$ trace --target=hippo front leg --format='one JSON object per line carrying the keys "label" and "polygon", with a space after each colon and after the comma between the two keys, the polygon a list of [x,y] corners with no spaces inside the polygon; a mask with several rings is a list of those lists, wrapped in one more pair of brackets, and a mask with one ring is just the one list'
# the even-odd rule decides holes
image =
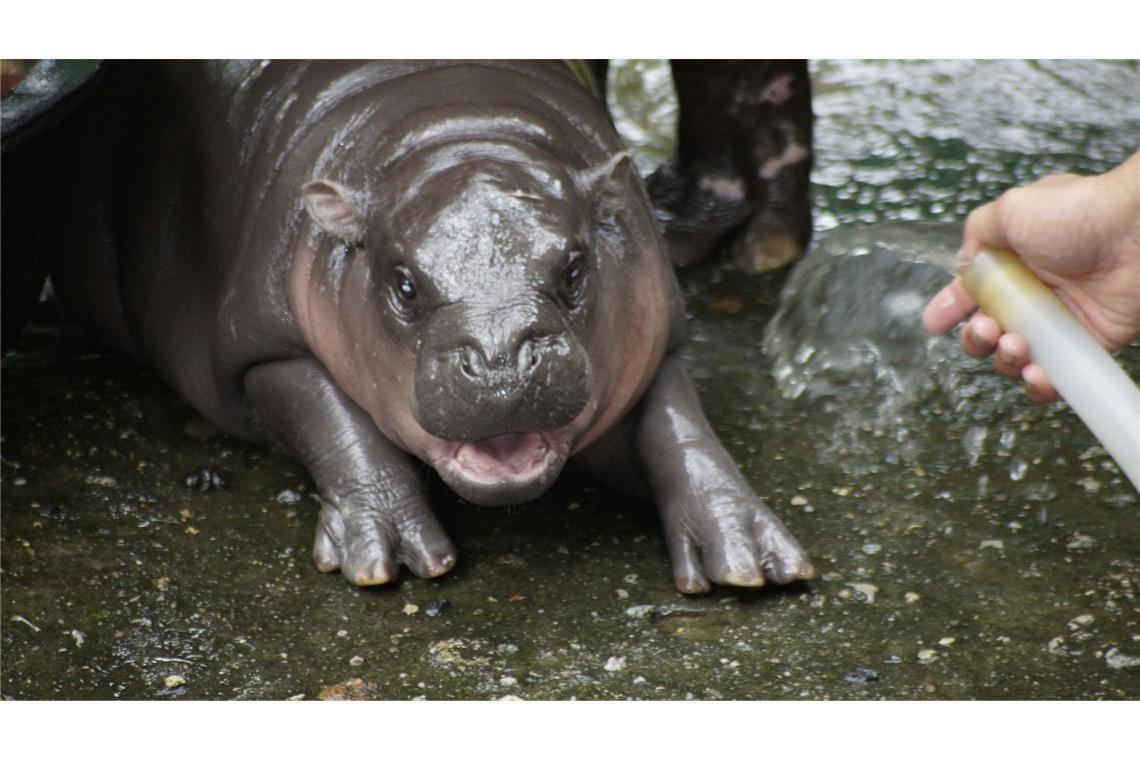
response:
{"label": "hippo front leg", "polygon": [[431,511],[414,461],[381,434],[369,416],[341,391],[317,361],[298,359],[260,365],[246,374],[245,387],[259,426],[272,440],[301,461],[315,479],[322,496],[313,554],[317,568],[326,573],[339,568],[344,576],[356,585],[384,584],[396,578],[401,562],[421,577],[434,577],[447,571],[455,564],[456,550]]}
{"label": "hippo front leg", "polygon": [[[813,565],[790,531],[753,491],[704,418],[697,394],[678,359],[667,357],[637,411],[614,437],[603,441],[584,457],[586,465],[604,480],[624,490],[636,492],[639,484],[647,485],[661,514],[677,588],[684,593],[700,593],[710,589],[710,580],[719,584],[757,587],[768,581],[781,584],[813,578]],[[622,457],[621,449],[631,453]]]}

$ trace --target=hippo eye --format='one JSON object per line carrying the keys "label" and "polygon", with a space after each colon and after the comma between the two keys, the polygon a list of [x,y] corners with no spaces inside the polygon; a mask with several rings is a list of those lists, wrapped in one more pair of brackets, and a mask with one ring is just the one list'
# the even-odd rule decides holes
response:
{"label": "hippo eye", "polygon": [[394,290],[399,299],[405,302],[409,302],[414,301],[417,296],[417,292],[413,277],[410,271],[404,267],[400,266],[395,268],[393,273],[394,281]]}
{"label": "hippo eye", "polygon": [[587,267],[586,256],[580,251],[576,250],[571,252],[567,260],[563,276],[563,288],[565,293],[572,301],[576,301],[581,295],[586,277]]}

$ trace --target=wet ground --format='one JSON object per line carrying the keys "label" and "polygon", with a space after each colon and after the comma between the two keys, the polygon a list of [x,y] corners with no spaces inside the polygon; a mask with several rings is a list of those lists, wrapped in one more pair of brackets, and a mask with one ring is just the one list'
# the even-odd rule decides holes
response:
{"label": "wet ground", "polygon": [[[1078,420],[1063,405],[1036,406],[978,362],[961,357],[952,338],[927,339],[911,317],[946,275],[931,265],[953,252],[956,228],[915,222],[960,222],[969,208],[1013,185],[1057,170],[1102,171],[1137,149],[1140,71],[1135,63],[1083,62],[1036,64],[1013,62],[821,62],[814,64],[817,123],[816,215],[822,243],[793,276],[746,277],[716,265],[683,274],[691,317],[684,353],[711,421],[755,488],[778,511],[814,557],[820,577],[791,587],[685,597],[675,591],[654,511],[568,478],[534,504],[510,509],[473,508],[437,487],[441,517],[462,551],[459,567],[436,581],[406,577],[390,588],[358,589],[315,570],[308,558],[316,517],[312,482],[302,469],[262,449],[216,434],[144,368],[75,344],[52,325],[37,324],[2,362],[1,689],[6,698],[265,699],[305,698],[472,699],[1140,698],[1140,498]],[[646,168],[667,151],[668,83],[659,64],[624,64],[614,73],[622,123]],[[1132,378],[1140,377],[1140,346],[1121,354]],[[796,292],[776,315],[784,285]]]}

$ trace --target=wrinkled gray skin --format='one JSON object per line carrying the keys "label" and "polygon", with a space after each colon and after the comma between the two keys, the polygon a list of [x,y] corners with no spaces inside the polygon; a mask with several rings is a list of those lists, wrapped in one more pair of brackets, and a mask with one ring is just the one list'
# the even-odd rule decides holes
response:
{"label": "wrinkled gray skin", "polygon": [[63,218],[45,229],[57,295],[73,316],[107,345],[155,367],[208,421],[230,434],[273,444],[303,461],[323,497],[314,549],[315,564],[361,585],[391,582],[401,563],[425,578],[452,568],[458,554],[430,509],[418,460],[429,463],[451,488],[476,505],[516,504],[543,494],[571,457],[613,487],[649,496],[659,504],[679,590],[699,593],[715,583],[752,586],[812,577],[812,565],[794,539],[749,487],[708,426],[690,381],[670,353],[682,336],[682,302],[644,190],[602,106],[559,65],[538,63],[166,63],[115,65],[85,110],[48,146],[64,181],[50,195]]}

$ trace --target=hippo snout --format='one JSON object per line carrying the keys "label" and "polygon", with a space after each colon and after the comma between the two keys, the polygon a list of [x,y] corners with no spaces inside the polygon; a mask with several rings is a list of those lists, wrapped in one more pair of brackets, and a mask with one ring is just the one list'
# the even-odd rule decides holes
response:
{"label": "hippo snout", "polygon": [[473,441],[521,431],[550,431],[568,424],[582,411],[588,400],[588,364],[585,354],[571,337],[534,332],[513,342],[507,350],[494,350],[485,343],[467,336],[460,345],[420,355],[417,365],[413,411],[421,427],[436,437],[454,441]]}

